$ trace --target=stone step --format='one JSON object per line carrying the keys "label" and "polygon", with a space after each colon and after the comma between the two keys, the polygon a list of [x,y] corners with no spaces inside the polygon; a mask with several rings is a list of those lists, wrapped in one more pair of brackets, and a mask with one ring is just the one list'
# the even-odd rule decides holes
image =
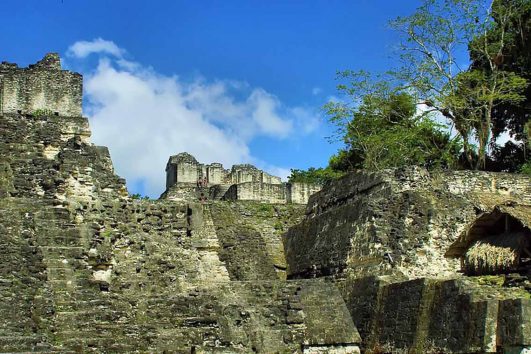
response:
{"label": "stone step", "polygon": [[48,266],[47,271],[48,280],[70,280],[74,278],[74,274],[75,272],[72,268],[68,267],[49,267]]}
{"label": "stone step", "polygon": [[[89,309],[97,307],[105,306],[109,306],[111,302],[106,299],[98,299],[90,298],[87,300],[83,300],[74,294],[69,294],[71,296],[66,296],[67,294],[60,294],[60,296],[54,296],[54,302],[57,308],[64,307],[71,307],[74,303],[77,309]],[[64,310],[65,313],[71,310]]]}
{"label": "stone step", "polygon": [[52,289],[56,288],[65,289],[73,289],[76,285],[75,280],[69,279],[48,279],[48,284],[52,285]]}
{"label": "stone step", "polygon": [[85,247],[73,246],[40,246],[42,251],[45,259],[58,259],[81,258],[85,251]]}
{"label": "stone step", "polygon": [[80,243],[82,240],[79,234],[77,233],[74,235],[70,234],[58,234],[49,236],[46,241],[47,241],[47,245],[53,247],[81,247]]}
{"label": "stone step", "polygon": [[0,336],[0,353],[40,352],[51,352],[52,346],[44,341],[43,337],[39,336]]}
{"label": "stone step", "polygon": [[56,323],[72,323],[75,327],[79,326],[83,326],[88,323],[91,323],[91,326],[99,325],[102,326],[110,325],[112,327],[119,327],[119,323],[114,323],[127,314],[124,312],[110,310],[109,308],[93,308],[95,309],[82,311],[60,312],[56,312]]}
{"label": "stone step", "polygon": [[89,347],[96,343],[98,348],[107,348],[112,345],[117,343],[126,342],[126,335],[123,331],[123,326],[117,325],[113,327],[107,326],[108,327],[95,326],[91,323],[84,327],[80,327],[73,330],[58,331],[56,334],[56,341],[62,343],[63,348],[73,347],[80,344],[85,347]]}
{"label": "stone step", "polygon": [[87,352],[98,353],[102,353],[101,348],[105,348],[107,353],[128,353],[137,352],[139,346],[127,342],[126,338],[121,339],[117,338],[75,337],[62,340],[62,348],[71,352],[73,351],[87,353]]}
{"label": "stone step", "polygon": [[46,258],[44,261],[48,269],[49,268],[71,268],[72,266],[72,259],[68,259],[60,257],[61,258]]}
{"label": "stone step", "polygon": [[224,196],[228,190],[231,186],[232,185],[217,185],[211,189],[209,195],[210,193],[210,198],[214,200],[221,200]]}

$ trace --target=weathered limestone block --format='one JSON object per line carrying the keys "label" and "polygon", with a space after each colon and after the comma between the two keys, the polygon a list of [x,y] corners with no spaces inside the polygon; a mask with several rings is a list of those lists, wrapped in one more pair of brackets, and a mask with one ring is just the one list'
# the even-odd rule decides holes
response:
{"label": "weathered limestone block", "polygon": [[[61,114],[0,114],[0,154],[4,157],[0,165],[0,311],[0,352],[152,352],[299,353],[315,350],[343,353],[356,352],[361,340],[339,292],[332,284],[313,281],[281,281],[286,265],[280,239],[281,232],[300,219],[303,210],[294,206],[266,206],[257,216],[262,204],[251,206],[239,205],[224,218],[225,209],[195,201],[198,192],[193,186],[194,199],[181,202],[169,200],[152,201],[134,200],[128,196],[124,180],[115,175],[108,149],[91,145],[87,119],[80,117],[66,117]],[[52,55],[33,69],[61,73],[58,60]],[[215,223],[214,213],[222,220],[230,218],[237,221]],[[196,172],[203,174],[209,171],[201,166]],[[17,68],[2,63],[2,70]]]}
{"label": "weathered limestone block", "polygon": [[457,353],[494,353],[528,346],[529,336],[525,331],[528,326],[529,319],[524,317],[529,309],[529,300],[521,298],[522,294],[506,289],[478,285],[464,278],[451,280],[421,279],[398,282],[387,277],[369,277],[339,283],[339,287],[346,297],[346,302],[363,339],[362,348],[368,352],[388,351],[393,352],[425,353],[432,352]]}
{"label": "weathered limestone block", "polygon": [[225,195],[224,200],[247,200],[260,201],[273,204],[284,204],[287,202],[286,189],[284,184],[273,184],[258,182],[240,182],[242,183],[235,184],[231,186]]}
{"label": "weathered limestone block", "polygon": [[517,298],[519,299],[511,299],[500,301],[498,312],[498,319],[497,336],[505,348],[514,351],[521,351],[525,348],[531,351],[531,299]]}
{"label": "weathered limestone block", "polygon": [[[405,168],[376,174],[362,172],[350,174],[328,186],[311,197],[307,207],[307,216],[300,224],[291,228],[283,239],[288,257],[288,277],[304,277],[315,274],[332,275],[338,277],[394,274],[413,278],[427,276],[453,276],[460,270],[458,258],[464,252],[446,253],[460,245],[470,246],[472,239],[467,237],[476,220],[484,213],[489,213],[497,208],[518,217],[525,223],[530,217],[526,213],[525,199],[530,193],[531,180],[524,176],[514,176],[515,184],[522,189],[523,194],[506,194],[504,186],[499,193],[493,192],[488,196],[473,191],[462,196],[439,179],[447,176],[431,176],[424,170],[416,168]],[[485,180],[499,180],[500,176],[495,173],[478,173]],[[510,203],[523,206],[508,211]]]}
{"label": "weathered limestone block", "polygon": [[0,198],[0,300],[0,352],[34,351],[50,349],[49,340],[53,323],[50,315],[53,311],[53,306],[50,302],[49,286],[46,282],[47,276],[47,271],[42,251],[38,245],[37,235],[31,230],[33,216],[45,204],[30,200],[21,200],[16,202],[9,198]]}
{"label": "weathered limestone block", "polygon": [[288,203],[301,204],[306,204],[308,201],[310,196],[316,193],[321,190],[322,186],[318,184],[305,183],[297,182],[287,183],[287,195],[288,193],[287,199]]}
{"label": "weathered limestone block", "polygon": [[161,200],[186,201],[199,201],[201,197],[201,193],[203,193],[203,196],[206,196],[207,190],[198,190],[196,183],[190,183],[180,182],[174,184],[170,187],[165,190],[160,197]]}
{"label": "weathered limestone block", "polygon": [[13,174],[10,165],[7,161],[0,161],[0,198],[10,196],[10,193],[14,192],[15,190],[13,182]]}
{"label": "weathered limestone block", "polygon": [[171,156],[167,164],[166,169],[166,187],[167,189],[177,182],[186,183],[190,183],[195,184],[200,176],[202,177],[201,172],[201,166],[197,160],[191,155],[187,153],[179,153],[181,154]]}
{"label": "weathered limestone block", "polygon": [[303,214],[303,206],[293,205],[273,205],[240,201],[238,202],[215,202],[209,206],[216,232],[221,248],[219,252],[221,258],[226,264],[232,280],[272,279],[285,279],[286,260],[284,254],[281,237],[282,233],[300,220]]}
{"label": "weathered limestone block", "polygon": [[317,185],[298,183],[291,184],[283,183],[279,177],[273,176],[249,164],[234,165],[230,170],[225,170],[220,162],[207,165],[200,163],[190,154],[184,152],[170,157],[166,166],[166,191],[161,195],[160,199],[191,201],[206,198],[210,200],[249,200],[280,204],[290,203],[299,204],[305,204],[310,196],[321,188]]}
{"label": "weathered limestone block", "polygon": [[[511,288],[502,286],[510,277],[500,276],[495,285],[475,284],[491,279],[479,277],[445,280],[462,276],[459,259],[478,240],[488,241],[490,236],[513,237],[515,242],[530,235],[531,207],[527,203],[531,186],[530,177],[491,173],[446,173],[432,175],[420,168],[406,168],[376,173],[357,172],[344,177],[310,197],[305,216],[301,223],[290,228],[283,238],[288,266],[288,279],[327,277],[339,287],[363,340],[362,350],[369,352],[418,353],[436,352],[455,353],[511,351],[521,351],[528,347],[527,318],[521,317],[528,312],[529,285]],[[529,282],[525,269],[511,268]],[[522,251],[510,259],[517,264],[515,257],[526,252]]]}
{"label": "weathered limestone block", "polygon": [[262,180],[263,172],[252,165],[248,164],[238,164],[240,165],[235,165],[231,167],[230,175],[226,176],[230,179],[233,184],[252,182],[270,183],[270,182]]}
{"label": "weathered limestone block", "polygon": [[331,345],[335,343],[346,345],[359,344],[361,339],[357,331],[352,331],[354,325],[348,312],[342,311],[343,306],[339,291],[334,287],[324,282],[314,281],[306,281],[305,286],[301,288],[300,297],[300,302],[292,300],[288,303],[288,307],[293,310],[303,309],[306,313],[306,318],[305,318],[307,338],[304,345],[311,346],[318,346]]}
{"label": "weathered limestone block", "polygon": [[37,117],[14,114],[5,114],[0,116],[0,124],[3,133],[0,137],[0,150],[6,156],[10,156],[8,169],[12,170],[14,191],[10,194],[17,197],[47,197],[56,199],[58,204],[65,204],[66,201],[93,204],[106,195],[121,198],[127,196],[125,181],[114,174],[111,160],[107,149],[92,145],[88,140],[90,133],[87,119],[80,117],[41,116]]}
{"label": "weathered limestone block", "polygon": [[441,177],[441,182],[445,185],[447,189],[456,194],[468,194],[475,193],[486,194],[488,193],[501,195],[510,198],[522,199],[525,204],[531,204],[531,178],[522,175],[515,178],[515,174],[503,173],[479,173],[472,171],[456,171],[444,173]]}
{"label": "weathered limestone block", "polygon": [[[68,209],[55,208],[49,203],[35,205],[30,201],[25,205],[17,198],[1,203],[0,223],[5,251],[2,261],[0,287],[5,306],[0,308],[7,327],[0,328],[1,351],[34,351],[42,348],[52,351],[109,352],[160,352],[164,351],[187,352],[302,352],[305,345],[317,345],[324,348],[343,346],[353,349],[359,345],[360,339],[339,293],[331,284],[312,281],[271,281],[231,282],[212,245],[197,244],[194,233],[202,231],[194,229],[204,217],[193,205],[190,219],[187,204],[121,201],[86,214],[81,224],[76,223]],[[94,277],[94,273],[110,275],[103,278]]]}
{"label": "weathered limestone block", "polygon": [[[45,348],[54,351],[160,352],[165,351],[189,352],[193,350],[209,352],[302,352],[308,348],[330,348],[339,353],[350,353],[359,346],[360,339],[338,290],[332,284],[315,281],[296,281],[260,280],[231,283],[225,266],[217,256],[219,245],[214,227],[200,204],[194,205],[171,202],[154,202],[122,200],[106,201],[92,210],[72,210],[54,207],[51,199],[38,205],[21,203],[21,199],[10,198],[2,205],[0,226],[10,225],[8,234],[18,243],[32,242],[32,248],[10,248],[0,264],[13,264],[5,270],[3,279],[19,279],[25,274],[39,277],[37,282],[27,280],[16,295],[19,300],[16,314],[2,308],[3,318],[13,325],[11,333],[0,329],[2,350],[29,351]],[[33,311],[20,319],[30,327],[20,327],[13,319],[23,311]],[[34,253],[35,262],[23,263]],[[7,290],[14,286],[10,280],[5,282]],[[75,218],[78,213],[84,214],[82,219]],[[37,288],[27,288],[28,284],[35,284]],[[24,328],[30,328],[26,337]],[[9,335],[17,339],[7,340]]]}
{"label": "weathered limestone block", "polygon": [[208,183],[215,185],[223,184],[226,183],[226,180],[228,173],[223,167],[224,166],[220,163],[213,163],[211,164],[206,166],[206,171]]}
{"label": "weathered limestone block", "polygon": [[80,74],[62,70],[59,57],[56,53],[50,53],[37,63],[26,68],[18,68],[18,66],[7,63],[0,64],[0,113],[15,113],[19,111],[29,114],[48,112],[52,114],[56,112],[62,116],[81,116],[82,92],[82,78]]}

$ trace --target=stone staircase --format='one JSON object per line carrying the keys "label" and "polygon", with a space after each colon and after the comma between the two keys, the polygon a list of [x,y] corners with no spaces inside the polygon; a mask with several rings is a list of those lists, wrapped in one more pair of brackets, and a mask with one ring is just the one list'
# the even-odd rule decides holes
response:
{"label": "stone staircase", "polygon": [[0,246],[0,302],[0,352],[46,352],[52,350],[47,334],[41,330],[47,325],[46,319],[38,320],[38,316],[45,315],[48,309],[46,305],[47,287],[45,280],[45,268],[40,251],[35,241],[35,233],[31,231],[32,215],[36,208],[30,204],[24,205],[20,204],[16,205],[6,200],[0,200],[0,232],[2,239]]}
{"label": "stone staircase", "polygon": [[[96,351],[104,345],[111,345],[109,333],[120,339],[119,325],[116,321],[125,312],[118,310],[112,300],[106,296],[99,283],[94,282],[91,270],[87,266],[87,240],[83,238],[83,233],[79,225],[72,223],[70,214],[67,210],[59,208],[41,211],[35,221],[35,226],[43,256],[43,261],[47,269],[47,280],[53,305],[53,322],[51,340],[56,350],[73,350],[81,352]],[[112,340],[113,345],[125,343],[119,340]]]}
{"label": "stone staircase", "polygon": [[[199,352],[233,353],[264,352],[301,352],[303,342],[327,346],[332,342],[318,337],[337,324],[346,329],[347,335],[334,341],[341,343],[359,343],[356,330],[347,315],[339,322],[315,326],[304,318],[318,318],[313,299],[303,306],[297,301],[305,289],[321,298],[320,287],[309,287],[302,283],[278,281],[271,263],[265,266],[266,252],[263,240],[253,248],[252,244],[261,238],[259,232],[248,233],[246,228],[231,229],[221,242],[212,215],[212,200],[199,202],[200,192],[209,195],[210,188],[199,189],[191,183],[184,192],[193,194],[198,202],[182,202],[178,199],[157,201],[133,200],[127,196],[123,180],[115,175],[107,150],[88,144],[86,118],[26,117],[14,115],[0,117],[0,223],[0,352],[99,353],[162,352],[182,353]],[[327,310],[329,317],[348,313],[344,304]],[[232,276],[243,259],[245,274],[257,274],[249,278]],[[235,257],[230,256],[234,243],[246,238]],[[219,259],[224,247],[226,260]],[[315,328],[310,335],[304,334],[308,328]],[[321,296],[327,299],[331,295],[325,291]],[[232,270],[226,269],[230,259]],[[332,295],[340,301],[337,291]],[[227,191],[221,188],[219,197]]]}
{"label": "stone staircase", "polygon": [[211,187],[210,190],[210,199],[213,200],[223,200],[227,191],[228,191],[231,186],[230,184],[223,184],[221,185],[216,185]]}

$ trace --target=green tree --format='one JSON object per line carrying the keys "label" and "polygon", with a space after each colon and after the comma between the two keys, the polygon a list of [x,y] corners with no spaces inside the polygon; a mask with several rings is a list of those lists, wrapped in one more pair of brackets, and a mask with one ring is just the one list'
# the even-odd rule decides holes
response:
{"label": "green tree", "polygon": [[337,171],[328,166],[329,167],[323,168],[314,168],[312,167],[307,170],[292,169],[288,181],[291,183],[299,182],[302,183],[310,183],[323,185],[327,183],[344,175],[345,172]]}
{"label": "green tree", "polygon": [[[523,91],[526,86],[526,80],[512,72],[508,72],[497,64],[499,57],[507,46],[508,20],[518,9],[510,6],[493,7],[492,3],[485,6],[484,1],[476,0],[425,0],[413,15],[397,19],[392,22],[393,27],[402,33],[404,38],[400,47],[400,57],[403,65],[393,74],[426,105],[449,119],[462,138],[465,158],[472,168],[485,168],[488,145],[492,136],[492,112],[496,106],[502,103],[516,103],[524,100]],[[486,63],[481,70],[463,68],[460,64],[460,55],[467,46],[471,57]],[[471,139],[476,139],[478,147],[475,152],[470,143]],[[486,34],[494,30],[497,34],[489,37]],[[498,17],[498,22],[493,21]]]}
{"label": "green tree", "polygon": [[[398,91],[393,92],[385,82],[377,85],[369,85],[373,88],[378,87],[380,91],[371,90],[361,98],[361,104],[350,107],[344,104],[336,103],[327,105],[327,112],[332,121],[336,124],[346,124],[346,128],[340,128],[339,131],[344,131],[343,139],[346,145],[345,150],[331,158],[330,166],[339,170],[358,168],[373,170],[378,170],[412,164],[425,166],[429,168],[455,166],[460,146],[457,141],[451,141],[448,133],[444,132],[444,127],[431,120],[428,114],[417,114],[416,101],[414,97],[407,93]],[[347,87],[341,87],[348,95],[353,92]]]}
{"label": "green tree", "polygon": [[136,193],[131,195],[131,198],[137,200],[150,200],[149,196],[143,196],[139,193]]}
{"label": "green tree", "polygon": [[[503,49],[495,59],[495,64],[504,71],[515,74],[531,82],[531,0],[494,0],[492,7],[493,26],[488,31],[483,39],[490,43],[496,43],[501,40],[500,36],[504,36],[503,40],[505,44]],[[525,101],[515,101],[496,102],[492,111],[492,139],[491,144],[493,151],[491,162],[489,169],[513,172],[521,170],[526,161],[531,165],[528,149],[530,140],[526,132],[526,124],[529,124],[531,115],[531,85],[528,85],[523,94]],[[472,68],[476,70],[488,70],[490,63],[479,56],[474,56],[472,64]],[[505,132],[509,133],[517,142],[508,141],[505,147],[496,146],[495,139]],[[503,32],[500,28],[504,28]]]}

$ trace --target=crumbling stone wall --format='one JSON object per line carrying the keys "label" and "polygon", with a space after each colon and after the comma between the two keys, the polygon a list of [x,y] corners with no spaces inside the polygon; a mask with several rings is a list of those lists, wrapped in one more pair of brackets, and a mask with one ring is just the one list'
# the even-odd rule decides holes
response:
{"label": "crumbling stone wall", "polygon": [[297,182],[287,183],[287,199],[288,203],[301,204],[306,204],[308,201],[311,195],[316,193],[321,190],[322,186],[318,184],[307,183]]}
{"label": "crumbling stone wall", "polygon": [[[463,278],[459,259],[450,254],[449,250],[461,246],[469,237],[470,229],[479,218],[496,210],[520,219],[523,225],[529,225],[531,207],[526,204],[530,194],[531,180],[525,176],[480,172],[450,172],[431,174],[422,168],[408,167],[379,173],[359,172],[348,175],[311,196],[302,222],[290,228],[284,237],[288,279],[324,277],[334,282],[340,289],[363,340],[362,348],[368,352],[416,353],[443,352],[453,353],[515,351],[529,350],[531,334],[528,330],[528,319],[522,320],[522,314],[530,311],[529,295],[531,291],[530,279],[527,275],[518,276],[521,286],[511,286],[511,276],[501,275],[494,284],[489,284],[489,278]],[[514,321],[507,320],[509,316],[514,316]]]}
{"label": "crumbling stone wall", "polygon": [[473,353],[520,352],[531,345],[530,316],[525,317],[531,309],[531,301],[521,292],[495,286],[495,282],[502,279],[493,279],[491,284],[477,284],[474,279],[463,278],[447,280],[423,278],[400,282],[388,277],[366,277],[338,283],[343,293],[348,293],[347,302],[364,342],[364,350],[369,353],[373,352],[446,353]]}
{"label": "crumbling stone wall", "polygon": [[[411,278],[427,276],[450,276],[458,274],[460,267],[459,260],[446,257],[446,252],[468,229],[483,212],[491,212],[496,205],[506,203],[525,203],[531,181],[527,176],[513,176],[515,186],[522,185],[523,193],[506,194],[504,187],[485,196],[483,189],[481,194],[456,192],[446,185],[446,176],[430,176],[425,169],[405,168],[377,174],[362,172],[350,174],[310,197],[305,218],[302,223],[290,229],[284,239],[290,275],[296,277],[312,274],[334,275],[339,277],[377,275],[401,275]],[[499,174],[476,172],[485,180],[499,180]]]}
{"label": "crumbling stone wall", "polygon": [[472,171],[455,171],[453,172],[445,172],[439,177],[441,181],[451,193],[464,195],[472,193],[491,193],[506,196],[504,197],[522,199],[523,204],[531,204],[531,178],[524,175],[519,176],[515,179],[515,174],[503,173],[490,174],[486,173],[479,173]]}
{"label": "crumbling stone wall", "polygon": [[265,172],[258,169],[255,166],[248,164],[233,165],[227,177],[231,183],[236,184],[252,182],[257,183],[257,182],[265,184],[280,184],[282,183],[280,178],[275,176],[270,175]]}
{"label": "crumbling stone wall", "polygon": [[213,163],[211,164],[206,166],[206,171],[207,179],[210,184],[221,184],[225,183],[227,172],[223,167],[223,165],[219,163]]}
{"label": "crumbling stone wall", "polygon": [[256,230],[263,241],[256,247],[270,263],[269,272],[246,273],[245,281],[232,280],[238,255],[232,257],[229,248],[222,250],[231,240],[231,235],[221,235],[221,230],[232,225],[214,225],[210,204],[170,201],[139,201],[129,198],[124,180],[115,175],[107,149],[90,144],[88,125],[85,118],[18,114],[0,114],[0,246],[2,253],[0,260],[0,352],[180,352],[229,352],[233,353],[312,352],[323,350],[333,353],[358,353],[360,338],[338,290],[330,284],[312,280],[284,281],[277,278],[274,257],[269,251],[272,238],[279,240],[279,235],[265,234],[269,223]]}
{"label": "crumbling stone wall", "polygon": [[220,202],[214,203],[209,207],[214,225],[220,244],[220,259],[226,263],[231,279],[236,280],[250,280],[259,278],[266,279],[286,279],[286,261],[281,236],[287,229],[301,220],[305,207],[301,205],[275,205],[259,203],[248,201],[238,201],[236,202]]}
{"label": "crumbling stone wall", "polygon": [[195,158],[191,155],[186,153],[182,153],[182,154],[171,156],[167,164],[166,169],[166,187],[168,188],[172,186],[176,183],[190,183],[195,184],[198,180],[199,177],[202,177],[201,172],[201,166]]}
{"label": "crumbling stone wall", "polygon": [[285,185],[279,184],[273,184],[257,182],[243,182],[231,186],[223,198],[226,200],[251,200],[277,204],[285,204],[287,201]]}
{"label": "crumbling stone wall", "polygon": [[82,104],[82,78],[79,74],[61,69],[60,58],[56,53],[49,53],[42,60],[26,68],[20,68],[16,65],[4,62],[0,64],[0,113],[15,113],[19,111],[29,114],[47,112],[56,113],[62,116],[71,116],[76,117],[81,116]]}
{"label": "crumbling stone wall", "polygon": [[[296,183],[292,184],[283,183],[279,177],[273,176],[248,164],[235,165],[229,170],[225,170],[219,162],[208,165],[201,164],[191,155],[185,152],[170,157],[166,167],[166,190],[160,197],[164,199],[179,200],[199,200],[202,194],[211,199],[263,201],[261,202],[283,204],[287,203],[306,204],[310,195],[321,189],[321,185]],[[198,186],[197,181],[205,178],[208,182],[208,190],[203,186]],[[197,187],[194,192],[194,186]]]}

